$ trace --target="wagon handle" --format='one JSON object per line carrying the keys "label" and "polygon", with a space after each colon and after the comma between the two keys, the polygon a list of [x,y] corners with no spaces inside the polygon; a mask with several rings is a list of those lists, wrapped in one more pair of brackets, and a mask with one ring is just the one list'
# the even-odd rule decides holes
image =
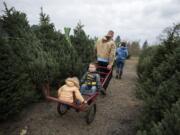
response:
{"label": "wagon handle", "polygon": [[42,86],[42,90],[45,97],[46,99],[49,95],[50,97],[50,89],[49,82],[47,83]]}

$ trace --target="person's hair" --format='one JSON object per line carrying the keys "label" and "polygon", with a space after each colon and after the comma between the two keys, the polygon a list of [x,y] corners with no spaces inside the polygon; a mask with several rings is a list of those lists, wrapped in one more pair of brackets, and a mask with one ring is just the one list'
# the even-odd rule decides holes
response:
{"label": "person's hair", "polygon": [[121,46],[126,47],[126,43],[124,41],[123,43],[122,41]]}
{"label": "person's hair", "polygon": [[79,84],[79,79],[76,77],[68,77],[65,81],[66,85],[68,81],[69,82],[75,83],[74,84],[75,86],[79,88],[80,87]]}
{"label": "person's hair", "polygon": [[114,31],[112,30],[107,31],[110,33],[113,33],[114,35]]}
{"label": "person's hair", "polygon": [[97,69],[97,64],[93,62],[92,62],[88,65],[94,65]]}

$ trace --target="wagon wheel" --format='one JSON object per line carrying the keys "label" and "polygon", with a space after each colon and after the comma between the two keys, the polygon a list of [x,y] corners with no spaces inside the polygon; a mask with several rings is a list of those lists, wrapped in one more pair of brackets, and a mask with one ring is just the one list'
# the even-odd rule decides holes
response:
{"label": "wagon wheel", "polygon": [[91,124],[93,121],[95,117],[96,111],[96,105],[94,102],[94,104],[90,106],[90,107],[87,111],[86,116],[86,120],[87,124]]}
{"label": "wagon wheel", "polygon": [[58,102],[57,109],[58,113],[62,116],[63,115],[68,111],[69,107],[66,105],[59,103]]}

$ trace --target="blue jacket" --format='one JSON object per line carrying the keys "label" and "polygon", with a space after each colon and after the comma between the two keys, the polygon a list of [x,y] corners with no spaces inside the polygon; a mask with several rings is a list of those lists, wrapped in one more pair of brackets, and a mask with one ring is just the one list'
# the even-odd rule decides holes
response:
{"label": "blue jacket", "polygon": [[128,54],[128,51],[126,47],[118,47],[116,50],[116,61],[123,61],[127,58]]}

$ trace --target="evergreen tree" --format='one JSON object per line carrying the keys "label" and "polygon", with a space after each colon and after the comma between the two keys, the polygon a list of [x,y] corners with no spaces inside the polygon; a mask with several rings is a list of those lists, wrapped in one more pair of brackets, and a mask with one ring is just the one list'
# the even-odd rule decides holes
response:
{"label": "evergreen tree", "polygon": [[74,35],[69,36],[69,30],[64,34],[56,30],[54,24],[50,22],[50,18],[48,15],[44,14],[42,8],[40,15],[40,21],[39,25],[34,25],[30,27],[25,14],[15,10],[14,8],[8,9],[5,4],[5,13],[0,18],[0,59],[1,63],[0,67],[1,71],[0,76],[0,120],[4,120],[11,117],[20,112],[22,108],[29,104],[38,100],[40,96],[40,91],[45,83],[49,83],[52,86],[57,86],[57,83],[62,82],[66,77],[74,75],[80,77],[84,68],[86,64],[93,60],[93,56],[94,40],[89,38],[86,34],[82,28],[82,25],[77,26],[74,31]]}
{"label": "evergreen tree", "polygon": [[167,33],[167,39],[162,42],[161,45],[145,49],[141,55],[139,61],[138,70],[138,86],[137,93],[140,98],[144,100],[145,103],[143,109],[143,114],[140,120],[139,126],[139,130],[137,134],[145,134],[149,135],[151,132],[150,128],[151,129],[154,125],[158,125],[158,121],[160,123],[165,116],[165,112],[170,111],[172,107],[173,104],[177,102],[180,98],[180,62],[180,40],[179,33],[180,25],[177,25]]}
{"label": "evergreen tree", "polygon": [[35,32],[37,36],[40,40],[43,46],[43,50],[46,52],[47,58],[47,62],[49,69],[46,74],[48,75],[48,80],[51,82],[58,78],[59,79],[63,79],[68,76],[69,72],[74,70],[73,69],[72,59],[71,55],[75,55],[73,52],[72,46],[70,46],[68,41],[65,36],[61,33],[55,30],[54,24],[52,23],[50,23],[50,19],[49,16],[44,13],[43,12],[42,8],[41,7],[40,19],[40,23],[38,27],[34,29]]}
{"label": "evergreen tree", "polygon": [[140,53],[140,46],[138,41],[133,41],[130,46],[129,50],[130,50],[132,56],[138,56]]}
{"label": "evergreen tree", "polygon": [[148,43],[146,39],[145,42],[144,42],[142,47],[143,51],[145,49],[147,49],[148,45]]}
{"label": "evergreen tree", "polygon": [[1,29],[3,32],[0,37],[0,59],[1,63],[0,68],[1,69],[0,76],[0,107],[1,105],[0,114],[0,120],[4,120],[4,119],[17,113],[28,103],[36,101],[38,97],[37,91],[35,90],[36,86],[36,83],[39,83],[43,81],[42,78],[44,78],[42,71],[46,70],[45,69],[45,63],[43,57],[43,52],[41,48],[41,45],[39,41],[31,30],[29,25],[25,14],[15,10],[14,8],[8,9],[5,4],[5,14],[1,16],[0,20],[0,24],[2,25]]}
{"label": "evergreen tree", "polygon": [[164,117],[161,121],[156,124],[157,123],[153,123],[153,127],[151,128],[149,132],[148,132],[144,130],[145,131],[140,131],[140,129],[137,133],[137,135],[179,135],[180,133],[180,99],[176,104],[175,103],[170,111],[168,109],[165,113],[164,111]]}
{"label": "evergreen tree", "polygon": [[120,46],[121,40],[120,36],[118,35],[115,40],[116,45],[117,47]]}
{"label": "evergreen tree", "polygon": [[83,25],[79,22],[74,30],[74,36],[71,36],[73,46],[74,46],[77,52],[80,59],[82,59],[82,61],[85,65],[86,64],[92,61],[94,56],[94,40],[89,38],[90,37],[86,35],[83,29],[84,25]]}

